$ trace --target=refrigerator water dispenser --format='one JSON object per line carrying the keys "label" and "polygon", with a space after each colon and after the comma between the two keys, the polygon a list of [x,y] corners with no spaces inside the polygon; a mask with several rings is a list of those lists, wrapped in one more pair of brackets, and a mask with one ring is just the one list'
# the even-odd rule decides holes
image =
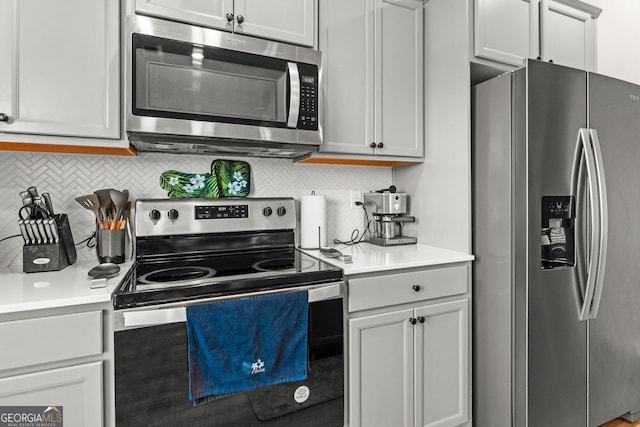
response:
{"label": "refrigerator water dispenser", "polygon": [[575,234],[574,230],[575,222],[575,200],[573,196],[543,196],[541,204],[542,212],[541,247],[541,269],[552,269],[562,267],[573,267],[575,264]]}

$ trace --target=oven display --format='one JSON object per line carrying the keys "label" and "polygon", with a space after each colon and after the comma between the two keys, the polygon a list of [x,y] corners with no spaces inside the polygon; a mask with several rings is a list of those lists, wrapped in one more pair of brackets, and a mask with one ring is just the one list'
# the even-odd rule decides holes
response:
{"label": "oven display", "polygon": [[195,220],[208,219],[216,219],[239,218],[248,218],[248,205],[228,205],[224,206],[195,206]]}

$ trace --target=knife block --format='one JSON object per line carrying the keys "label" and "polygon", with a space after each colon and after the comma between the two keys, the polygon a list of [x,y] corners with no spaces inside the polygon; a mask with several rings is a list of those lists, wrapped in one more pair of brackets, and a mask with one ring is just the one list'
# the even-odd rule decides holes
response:
{"label": "knife block", "polygon": [[58,243],[44,244],[25,244],[23,247],[23,271],[26,273],[37,272],[58,271],[76,262],[77,255],[67,215],[65,214],[59,214],[54,216],[59,239]]}

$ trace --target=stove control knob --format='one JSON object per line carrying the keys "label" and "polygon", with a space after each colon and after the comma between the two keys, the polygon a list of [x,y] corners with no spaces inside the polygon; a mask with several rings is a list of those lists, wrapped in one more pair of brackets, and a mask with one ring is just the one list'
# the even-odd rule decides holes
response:
{"label": "stove control knob", "polygon": [[277,215],[280,216],[284,216],[286,213],[287,212],[285,207],[283,206],[279,207],[278,207],[277,211]]}
{"label": "stove control knob", "polygon": [[263,215],[267,217],[272,215],[273,212],[271,207],[265,207],[263,210]]}
{"label": "stove control knob", "polygon": [[173,221],[177,220],[179,216],[179,212],[175,209],[170,209],[168,212],[168,218],[172,221]]}
{"label": "stove control knob", "polygon": [[158,210],[154,209],[149,212],[149,218],[155,223],[161,218],[161,214]]}

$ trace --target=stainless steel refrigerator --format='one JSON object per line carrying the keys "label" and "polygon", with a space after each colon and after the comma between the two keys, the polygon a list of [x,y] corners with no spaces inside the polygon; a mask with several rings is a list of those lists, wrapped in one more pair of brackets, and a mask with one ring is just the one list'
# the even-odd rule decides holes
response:
{"label": "stainless steel refrigerator", "polygon": [[538,61],[529,61],[525,67],[476,85],[472,90],[473,226],[474,277],[473,292],[473,410],[475,427],[568,427],[597,426],[619,416],[636,417],[640,407],[640,86],[608,77]]}

